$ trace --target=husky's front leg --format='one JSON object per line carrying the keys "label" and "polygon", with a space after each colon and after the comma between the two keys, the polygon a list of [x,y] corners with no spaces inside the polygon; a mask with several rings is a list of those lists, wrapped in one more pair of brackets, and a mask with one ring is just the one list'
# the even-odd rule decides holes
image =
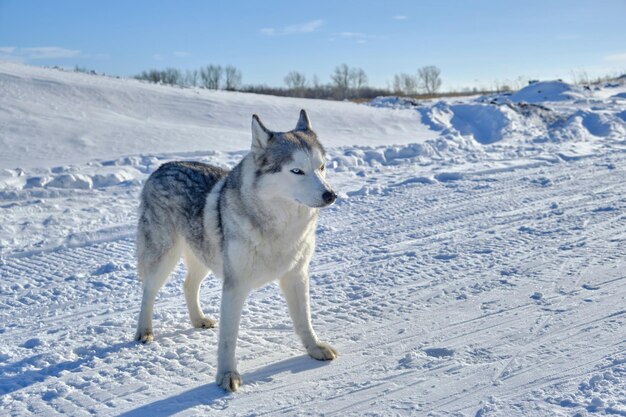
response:
{"label": "husky's front leg", "polygon": [[291,272],[280,280],[280,286],[284,294],[296,333],[301,339],[309,355],[315,359],[320,360],[333,360],[337,358],[338,354],[336,350],[328,344],[320,342],[312,326],[311,320],[309,294],[309,282],[308,273],[305,269]]}
{"label": "husky's front leg", "polygon": [[237,371],[237,366],[235,354],[240,319],[244,304],[250,289],[236,280],[227,278],[224,282],[222,294],[219,330],[218,355],[218,364],[216,381],[217,385],[228,391],[232,392],[237,391],[242,382],[242,378]]}

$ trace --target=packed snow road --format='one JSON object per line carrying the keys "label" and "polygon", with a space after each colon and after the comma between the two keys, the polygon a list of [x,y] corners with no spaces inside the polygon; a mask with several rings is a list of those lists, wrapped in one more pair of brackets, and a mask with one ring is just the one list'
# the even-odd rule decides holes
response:
{"label": "packed snow road", "polygon": [[[355,192],[321,214],[316,255],[311,270],[313,323],[319,335],[337,348],[341,357],[329,364],[308,359],[293,331],[281,293],[273,284],[252,294],[244,311],[237,354],[245,386],[234,396],[223,392],[214,385],[217,335],[214,330],[191,329],[182,291],[183,266],[160,293],[155,309],[155,342],[144,346],[132,342],[141,294],[134,267],[134,212],[128,208],[140,188],[118,192],[115,187],[98,192],[127,199],[116,203],[129,219],[125,232],[58,249],[9,254],[1,261],[0,306],[0,415],[27,415],[209,415],[224,410],[233,415],[431,415],[496,416],[573,415],[577,412],[626,415],[626,256],[626,153],[614,152],[581,159],[464,175],[440,176],[438,181],[413,181],[412,166],[362,168],[359,181],[378,185],[365,192]],[[220,285],[210,276],[202,287],[201,300],[206,314],[218,319]]]}

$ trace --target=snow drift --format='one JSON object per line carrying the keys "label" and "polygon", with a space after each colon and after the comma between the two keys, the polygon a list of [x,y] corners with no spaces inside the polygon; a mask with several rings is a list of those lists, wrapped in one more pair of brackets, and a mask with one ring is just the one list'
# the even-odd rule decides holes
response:
{"label": "snow drift", "polygon": [[586,90],[581,87],[576,87],[561,81],[544,81],[542,82],[534,82],[511,95],[510,98],[512,101],[519,102],[536,103],[562,101],[583,100],[591,96],[590,89]]}
{"label": "snow drift", "polygon": [[[378,108],[413,109],[421,116],[421,122],[444,137],[453,138],[466,137],[474,141],[495,157],[494,148],[487,145],[518,146],[522,144],[543,143],[559,144],[550,148],[554,153],[558,153],[557,148],[579,148],[580,143],[594,141],[593,137],[604,137],[617,144],[623,140],[624,132],[624,106],[620,101],[602,99],[603,95],[558,81],[534,83],[513,94],[502,94],[467,98],[462,100],[454,99],[421,102],[411,98],[391,97],[380,97],[371,101],[370,105]],[[620,91],[626,89],[623,85],[617,85],[607,89]],[[613,98],[621,93],[613,95],[608,98]]]}
{"label": "snow drift", "polygon": [[267,126],[275,130],[289,130],[294,128],[300,108],[306,108],[316,129],[327,146],[380,144],[382,138],[401,144],[422,141],[436,136],[410,111],[382,111],[352,103],[290,98],[277,99],[260,95],[154,85],[137,81],[51,70],[0,62],[0,144],[0,168],[52,167],[88,162],[94,159],[110,159],[148,152],[154,153],[208,151],[235,151],[249,148],[251,114],[258,113]]}

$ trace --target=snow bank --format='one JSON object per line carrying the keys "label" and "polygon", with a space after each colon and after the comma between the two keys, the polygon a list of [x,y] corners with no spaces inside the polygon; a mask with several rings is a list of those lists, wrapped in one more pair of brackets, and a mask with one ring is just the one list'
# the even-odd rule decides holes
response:
{"label": "snow bank", "polygon": [[369,102],[371,106],[382,108],[407,109],[413,108],[420,114],[422,122],[433,130],[445,133],[450,133],[460,136],[470,136],[480,144],[490,144],[503,139],[504,132],[512,122],[514,115],[511,109],[482,103],[474,103],[452,104],[448,101],[439,101],[432,103],[426,102],[419,104],[415,99],[395,97],[379,97]]}
{"label": "snow bank", "polygon": [[20,169],[5,169],[0,172],[0,191],[5,191],[25,189],[94,189],[104,188],[119,185],[138,183],[149,169],[150,165],[123,165],[107,166],[97,162],[84,165],[72,165],[57,167],[50,169],[36,169],[32,171]]}
{"label": "snow bank", "polygon": [[582,88],[570,85],[561,81],[546,81],[542,82],[536,82],[529,85],[514,93],[510,96],[510,100],[516,102],[538,103],[545,102],[566,101],[570,100],[585,99],[591,95],[590,91],[585,92]]}
{"label": "snow bank", "polygon": [[154,153],[208,151],[233,151],[249,149],[251,114],[258,113],[269,128],[282,131],[294,128],[300,108],[306,108],[316,129],[325,146],[378,145],[385,141],[396,144],[420,142],[437,136],[412,111],[379,109],[348,102],[276,97],[252,94],[161,86],[132,80],[65,72],[10,63],[0,61],[0,168],[50,167],[89,162],[97,158],[116,158],[149,152]]}
{"label": "snow bank", "polygon": [[0,97],[0,190],[6,196],[18,190],[84,190],[138,184],[160,164],[172,159],[196,159],[231,167],[249,147],[249,121],[251,113],[259,113],[271,128],[289,130],[300,107],[307,108],[320,138],[329,151],[330,167],[338,172],[357,172],[362,166],[429,165],[436,161],[459,164],[474,161],[507,161],[514,157],[577,157],[594,153],[598,147],[621,143],[626,133],[626,115],[616,86],[593,92],[599,99],[579,101],[589,93],[558,81],[534,83],[512,95],[456,98],[435,101],[398,97],[379,97],[364,105],[342,102],[283,98],[250,94],[176,88],[118,79],[37,68],[16,64],[0,63],[0,85],[7,93]]}
{"label": "snow bank", "polygon": [[[592,141],[598,137],[612,140],[616,143],[622,140],[626,130],[624,111],[618,99],[602,90],[597,93],[597,98],[581,100],[592,97],[591,92],[561,82],[556,81],[534,83],[514,94],[500,94],[475,98],[449,99],[432,102],[399,97],[379,97],[368,103],[374,107],[400,109],[411,109],[420,114],[422,123],[441,134],[440,139],[457,141],[461,137],[470,139],[477,145],[482,145],[493,157],[497,157],[490,145],[518,146],[524,144],[550,143],[555,144]],[[601,96],[606,96],[608,100],[602,101]],[[532,152],[531,147],[525,150]]]}

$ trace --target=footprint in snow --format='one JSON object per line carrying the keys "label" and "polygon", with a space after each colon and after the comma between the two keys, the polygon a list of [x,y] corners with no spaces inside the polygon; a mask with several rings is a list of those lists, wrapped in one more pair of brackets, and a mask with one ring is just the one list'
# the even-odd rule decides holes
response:
{"label": "footprint in snow", "polygon": [[451,349],[445,348],[426,348],[428,349],[423,349],[427,356],[431,357],[440,358],[452,357],[454,355],[455,351]]}
{"label": "footprint in snow", "polygon": [[587,290],[594,291],[600,289],[600,287],[592,284],[584,284],[583,283],[582,288]]}
{"label": "footprint in snow", "polygon": [[452,253],[442,253],[434,256],[434,259],[443,260],[447,261],[455,258],[459,255],[458,254]]}

